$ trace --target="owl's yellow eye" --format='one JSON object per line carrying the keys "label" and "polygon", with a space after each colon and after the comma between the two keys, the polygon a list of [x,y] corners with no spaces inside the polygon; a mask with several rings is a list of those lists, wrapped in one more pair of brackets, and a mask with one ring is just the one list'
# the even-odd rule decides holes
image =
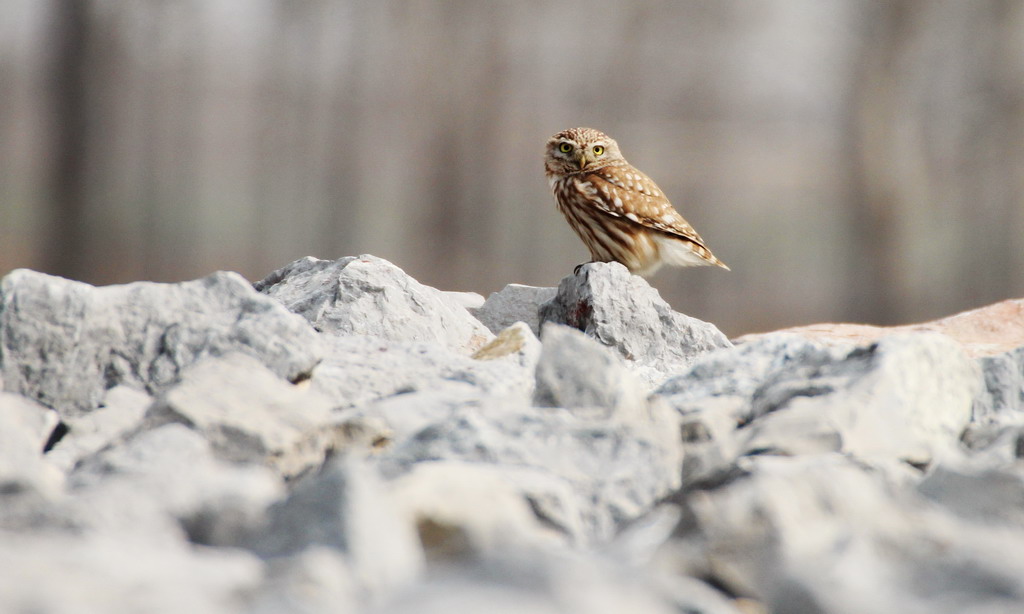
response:
{"label": "owl's yellow eye", "polygon": [[561,143],[558,148],[560,152],[564,153],[568,153],[572,152],[573,148],[572,144],[566,143]]}
{"label": "owl's yellow eye", "polygon": [[605,152],[605,148],[604,147],[599,145],[595,145],[592,149],[592,150],[595,155],[600,156]]}

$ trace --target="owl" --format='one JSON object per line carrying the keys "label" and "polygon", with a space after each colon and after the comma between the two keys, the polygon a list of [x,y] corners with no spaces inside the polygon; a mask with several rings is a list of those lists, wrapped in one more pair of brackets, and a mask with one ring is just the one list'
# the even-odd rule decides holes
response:
{"label": "owl", "polygon": [[697,232],[675,209],[654,181],[631,165],[623,157],[615,140],[597,130],[589,128],[573,128],[555,134],[546,144],[545,170],[558,207],[574,231],[586,245],[593,261],[622,263],[633,273],[646,277],[655,273],[662,265],[689,266],[717,265],[728,270],[727,266],[713,255]]}

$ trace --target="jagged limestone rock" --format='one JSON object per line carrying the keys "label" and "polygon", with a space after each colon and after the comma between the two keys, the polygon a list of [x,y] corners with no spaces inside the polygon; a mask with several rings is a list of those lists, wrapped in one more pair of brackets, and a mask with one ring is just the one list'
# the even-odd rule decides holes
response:
{"label": "jagged limestone rock", "polygon": [[540,306],[539,315],[541,324],[550,321],[578,329],[617,351],[621,356],[640,367],[651,369],[663,374],[675,374],[683,371],[699,357],[713,350],[732,346],[727,338],[713,325],[674,311],[644,279],[631,273],[619,263],[589,263],[581,267],[578,273],[562,279],[555,297]]}
{"label": "jagged limestone rock", "polygon": [[369,255],[329,261],[307,257],[296,261],[266,277],[254,285],[258,290],[279,301],[290,310],[304,317],[319,331],[333,335],[368,335],[392,341],[433,342],[468,354],[491,340],[494,335],[467,311],[460,302],[441,291],[421,284],[389,261]]}
{"label": "jagged limestone rock", "polygon": [[236,273],[219,272],[198,280],[171,284],[145,282],[99,287],[26,270],[16,270],[0,280],[0,343],[5,389],[34,399],[70,417],[99,407],[106,390],[122,384],[156,393],[176,382],[182,370],[202,358],[237,351],[251,355],[276,374],[291,380],[309,372],[321,357],[321,342],[307,322],[284,309],[279,303],[254,291],[250,284]]}

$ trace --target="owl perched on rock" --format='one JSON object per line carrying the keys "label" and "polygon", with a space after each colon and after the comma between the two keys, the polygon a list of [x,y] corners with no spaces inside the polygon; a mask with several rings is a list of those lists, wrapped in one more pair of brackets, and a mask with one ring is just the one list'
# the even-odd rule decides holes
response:
{"label": "owl perched on rock", "polygon": [[713,255],[697,232],[674,208],[652,179],[628,163],[621,154],[617,142],[599,131],[589,128],[574,128],[557,133],[546,143],[545,170],[559,208],[573,229],[586,245],[594,261],[623,263],[633,274],[650,276],[663,265],[688,266],[716,265],[728,269],[726,265]]}

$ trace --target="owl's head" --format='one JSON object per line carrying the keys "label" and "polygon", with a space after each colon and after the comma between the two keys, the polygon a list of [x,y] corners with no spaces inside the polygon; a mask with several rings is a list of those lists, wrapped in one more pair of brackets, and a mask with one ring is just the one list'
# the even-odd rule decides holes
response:
{"label": "owl's head", "polygon": [[616,163],[624,162],[616,141],[598,130],[582,127],[565,130],[556,134],[548,140],[546,147],[545,164],[546,171],[550,174],[572,174],[591,171]]}

